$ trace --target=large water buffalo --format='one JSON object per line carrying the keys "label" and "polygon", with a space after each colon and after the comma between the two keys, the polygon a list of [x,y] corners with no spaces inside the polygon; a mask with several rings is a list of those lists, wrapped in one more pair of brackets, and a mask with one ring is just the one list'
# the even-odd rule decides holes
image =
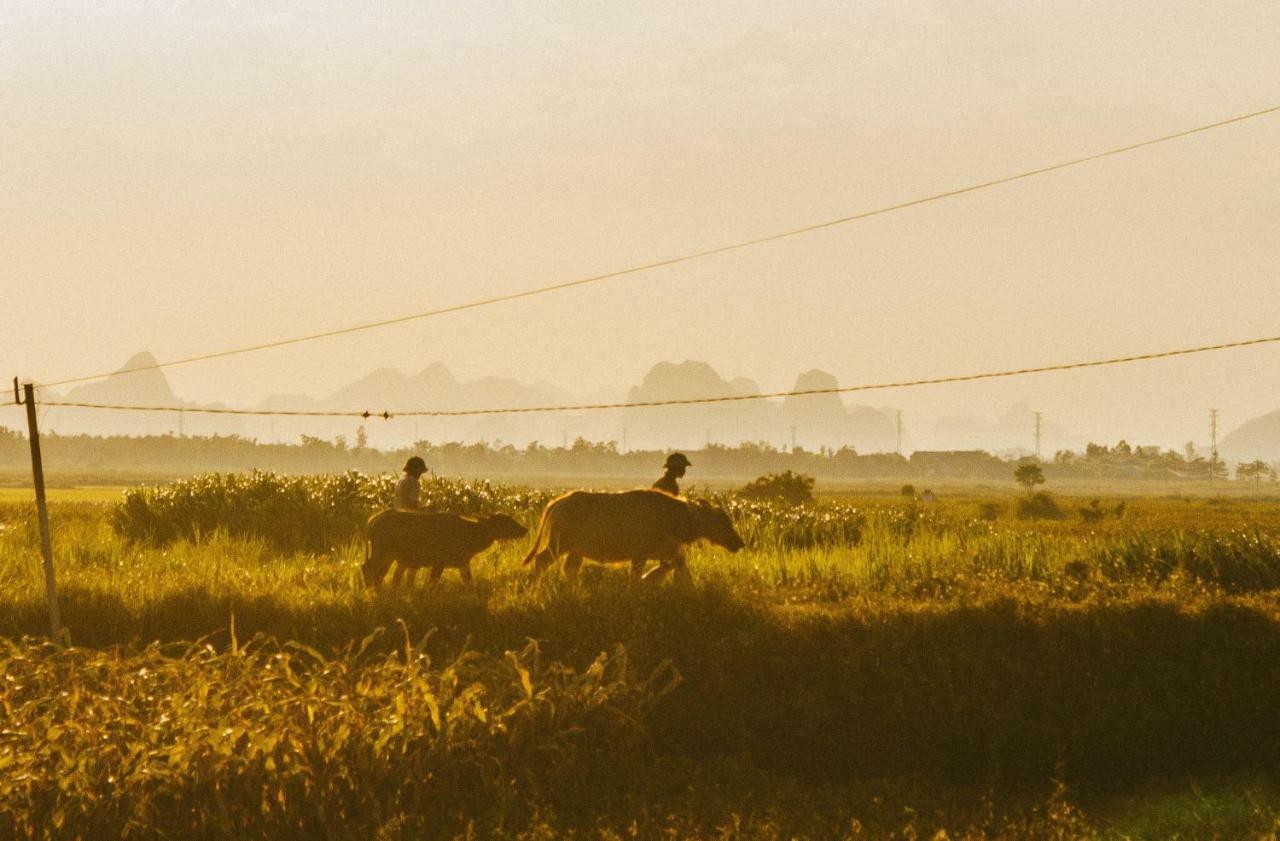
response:
{"label": "large water buffalo", "polygon": [[688,502],[657,490],[636,490],[616,493],[572,492],[550,502],[544,510],[534,544],[523,564],[535,563],[535,569],[539,574],[562,556],[567,556],[564,569],[567,576],[574,577],[585,557],[602,563],[626,562],[631,564],[632,577],[639,578],[648,560],[657,560],[661,565],[642,577],[660,577],[674,569],[679,577],[688,576],[683,547],[700,539],[705,539],[730,551],[740,550],[744,544],[725,511],[706,502]]}
{"label": "large water buffalo", "polygon": [[392,583],[399,585],[406,576],[410,584],[419,567],[430,567],[430,580],[437,581],[445,568],[458,568],[464,582],[470,583],[472,579],[469,563],[474,556],[497,541],[519,538],[527,534],[527,529],[508,515],[498,514],[478,519],[453,514],[386,510],[373,515],[367,523],[366,558],[361,568],[366,586],[378,586],[394,560],[398,567]]}

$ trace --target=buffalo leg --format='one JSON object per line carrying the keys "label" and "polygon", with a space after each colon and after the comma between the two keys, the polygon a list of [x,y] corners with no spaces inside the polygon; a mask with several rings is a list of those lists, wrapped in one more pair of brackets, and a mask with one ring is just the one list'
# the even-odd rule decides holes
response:
{"label": "buffalo leg", "polygon": [[650,580],[659,581],[672,571],[676,569],[678,579],[684,580],[688,575],[687,566],[683,553],[675,551],[668,557],[659,559],[659,566],[650,571],[643,576],[643,580]]}
{"label": "buffalo leg", "polygon": [[642,580],[647,581],[659,581],[667,575],[673,569],[669,561],[660,561],[658,566],[648,571],[642,576]]}
{"label": "buffalo leg", "polygon": [[468,563],[459,567],[459,570],[463,583],[469,586],[473,583],[473,577]]}
{"label": "buffalo leg", "polygon": [[631,579],[634,581],[642,580],[645,566],[647,562],[647,558],[636,558],[631,560]]}
{"label": "buffalo leg", "polygon": [[434,584],[440,580],[443,570],[443,566],[439,565],[432,565],[429,575],[429,583]]}
{"label": "buffalo leg", "polygon": [[535,556],[534,563],[534,573],[535,577],[539,576],[545,572],[554,563],[555,557],[549,548]]}
{"label": "buffalo leg", "polygon": [[564,567],[564,572],[567,578],[572,579],[576,578],[584,557],[578,554],[570,553],[566,559]]}
{"label": "buffalo leg", "polygon": [[406,569],[406,586],[412,586],[419,568],[415,566],[411,566]]}
{"label": "buffalo leg", "polygon": [[406,574],[406,565],[401,561],[396,561],[396,569],[392,577],[391,582],[392,586],[399,588],[401,586]]}
{"label": "buffalo leg", "polygon": [[366,586],[377,588],[382,583],[392,562],[376,550],[373,550],[361,568],[362,575]]}

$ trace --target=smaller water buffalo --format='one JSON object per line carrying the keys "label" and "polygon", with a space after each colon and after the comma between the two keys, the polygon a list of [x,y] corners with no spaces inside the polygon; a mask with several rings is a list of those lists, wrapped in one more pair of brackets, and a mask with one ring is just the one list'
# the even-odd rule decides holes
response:
{"label": "smaller water buffalo", "polygon": [[659,566],[642,577],[661,577],[674,569],[679,577],[688,576],[683,547],[700,539],[705,539],[730,551],[737,551],[745,545],[724,510],[705,502],[689,502],[657,490],[636,490],[618,493],[572,492],[550,502],[544,510],[535,542],[523,564],[535,563],[535,569],[539,574],[562,556],[566,556],[564,568],[567,577],[575,576],[584,558],[602,562],[630,562],[633,578],[639,578],[648,560],[659,560]]}
{"label": "smaller water buffalo", "polygon": [[437,581],[445,568],[458,568],[464,582],[471,583],[470,559],[497,541],[515,539],[525,535],[528,529],[506,514],[497,514],[477,519],[446,513],[385,510],[372,516],[367,525],[366,557],[361,569],[366,586],[376,586],[381,583],[393,561],[398,565],[392,584],[399,585],[406,577],[411,584],[418,568],[429,567],[431,581]]}

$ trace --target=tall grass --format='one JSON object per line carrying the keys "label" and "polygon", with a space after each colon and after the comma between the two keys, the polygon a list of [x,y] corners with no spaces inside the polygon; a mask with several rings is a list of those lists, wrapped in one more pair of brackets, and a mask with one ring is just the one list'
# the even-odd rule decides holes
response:
{"label": "tall grass", "polygon": [[416,837],[451,837],[473,825],[493,833],[508,821],[528,822],[527,803],[576,810],[596,803],[626,780],[626,769],[645,753],[644,724],[654,702],[677,682],[673,671],[662,667],[647,680],[635,681],[621,649],[599,657],[582,672],[543,660],[535,645],[499,656],[470,653],[437,667],[412,644],[393,655],[368,655],[356,647],[336,659],[299,644],[257,641],[219,653],[199,644],[174,657],[155,645],[134,653],[67,650],[19,642],[0,645],[5,680],[0,685],[0,702],[7,714],[0,741],[0,835],[6,838],[255,837],[368,838],[388,824]]}
{"label": "tall grass", "polygon": [[[666,818],[649,812],[651,803],[707,804],[712,825],[733,811],[729,801],[777,784],[799,798],[888,778],[1044,791],[1051,777],[1096,788],[1149,777],[1275,768],[1280,750],[1280,518],[1257,506],[1135,499],[1121,519],[1042,521],[982,518],[979,499],[932,506],[867,498],[795,507],[724,501],[749,547],[738,554],[695,548],[692,587],[631,585],[625,571],[591,566],[576,583],[554,574],[535,581],[518,564],[526,546],[503,545],[476,560],[478,582],[368,591],[358,583],[360,514],[318,540],[327,498],[348,513],[380,502],[388,481],[339,476],[283,486],[284,505],[310,524],[295,531],[249,509],[278,479],[263,475],[209,479],[142,493],[118,507],[64,503],[52,512],[63,615],[77,649],[64,653],[32,642],[11,642],[0,653],[0,706],[14,724],[0,732],[0,836],[28,837],[59,818],[86,837],[155,825],[174,835],[302,835],[349,825],[353,836],[420,837],[496,833],[572,824],[596,814],[641,815],[656,835]],[[0,505],[0,635],[15,640],[41,632],[45,618],[31,507]],[[440,507],[535,516],[547,494],[442,480],[433,491]],[[760,824],[835,837],[876,809],[869,796],[850,814],[835,793],[818,823],[756,815]],[[191,743],[204,753],[169,772],[170,745]],[[540,713],[511,711],[529,699],[521,668],[547,703]],[[442,711],[460,709],[456,732],[433,722],[428,695]],[[1047,826],[1083,828],[1060,803]],[[713,768],[732,778],[731,791],[708,792]],[[696,820],[675,834],[717,836]],[[537,750],[511,753],[515,731]],[[61,794],[54,781],[64,769],[76,783]],[[226,727],[242,727],[243,737],[219,742]]]}

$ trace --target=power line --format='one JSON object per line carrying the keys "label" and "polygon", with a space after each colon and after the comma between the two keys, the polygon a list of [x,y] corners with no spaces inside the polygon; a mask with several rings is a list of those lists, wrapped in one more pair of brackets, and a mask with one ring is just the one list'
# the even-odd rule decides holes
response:
{"label": "power line", "polygon": [[967,382],[1108,366],[1183,356],[1280,342],[1280,335],[1135,355],[996,371],[849,386],[736,395],[630,402],[598,403],[454,410],[420,410],[371,412],[366,410],[332,411],[289,411],[110,404],[64,401],[38,401],[42,406],[149,412],[168,412],[179,411],[226,415],[377,418],[406,417],[451,417],[646,408],[669,406],[726,403],[765,399],[835,394]]}
{"label": "power line", "polygon": [[675,265],[842,225],[1018,181],[1223,127],[1280,111],[1280,104],[1271,107],[1173,133],[1053,164],[882,207],[779,232],[595,275],[382,320],[221,351],[186,357],[120,371],[112,371],[69,378],[43,384],[47,387],[75,384],[108,377],[173,367],[350,334],[517,300],[597,283],[659,268]]}

